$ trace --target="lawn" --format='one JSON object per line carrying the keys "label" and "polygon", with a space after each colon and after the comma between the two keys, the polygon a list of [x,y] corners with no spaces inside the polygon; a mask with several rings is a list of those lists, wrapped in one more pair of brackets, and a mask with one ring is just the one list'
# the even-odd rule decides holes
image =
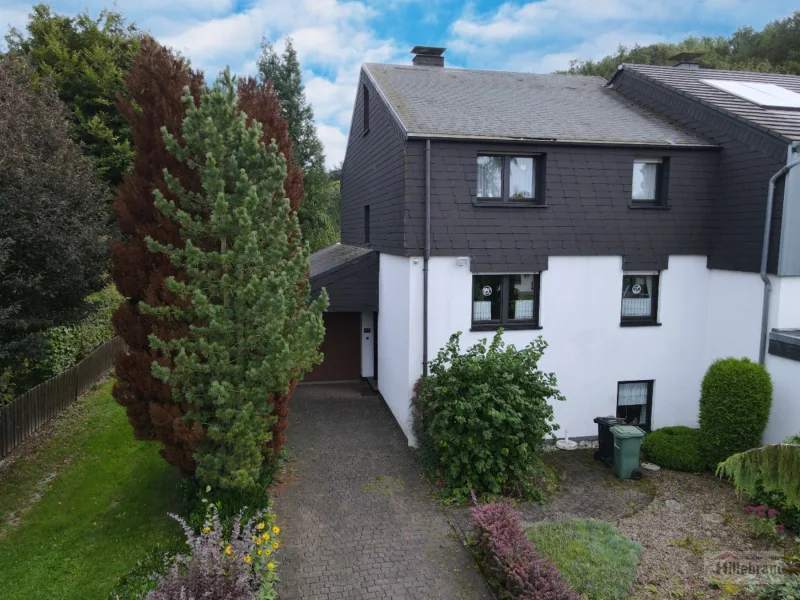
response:
{"label": "lawn", "polygon": [[25,450],[0,472],[0,596],[5,600],[104,600],[120,577],[128,572],[157,544],[172,544],[181,534],[179,527],[166,513],[179,511],[178,473],[159,456],[157,444],[135,441],[123,410],[111,397],[111,383],[106,383],[88,394],[67,410],[48,431],[44,440]]}

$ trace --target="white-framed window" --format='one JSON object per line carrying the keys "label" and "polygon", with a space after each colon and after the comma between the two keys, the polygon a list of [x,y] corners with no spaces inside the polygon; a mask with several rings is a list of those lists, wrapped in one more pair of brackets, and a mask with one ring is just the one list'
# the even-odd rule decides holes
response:
{"label": "white-framed window", "polygon": [[657,324],[658,316],[658,300],[659,274],[656,270],[652,272],[624,272],[622,283],[621,316],[621,325],[640,325]]}
{"label": "white-framed window", "polygon": [[658,204],[663,203],[662,193],[660,188],[663,174],[664,159],[660,158],[635,158],[633,163],[632,184],[632,194],[631,198],[634,203],[641,203]]}
{"label": "white-framed window", "polygon": [[540,276],[537,272],[526,274],[473,274],[472,309],[472,329],[490,329],[499,327],[512,328],[537,328],[539,324],[539,300]]}

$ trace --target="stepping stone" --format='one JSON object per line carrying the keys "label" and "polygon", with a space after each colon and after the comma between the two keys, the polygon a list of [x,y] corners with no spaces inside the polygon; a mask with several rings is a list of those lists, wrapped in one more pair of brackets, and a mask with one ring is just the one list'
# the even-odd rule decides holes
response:
{"label": "stepping stone", "polygon": [[641,468],[651,471],[658,471],[662,468],[661,467],[655,464],[646,462],[644,462],[640,464]]}
{"label": "stepping stone", "polygon": [[723,516],[716,513],[704,513],[700,516],[708,523],[716,525],[721,524],[724,522]]}
{"label": "stepping stone", "polygon": [[682,512],[684,508],[681,503],[673,499],[667,499],[664,504],[671,510],[675,512]]}

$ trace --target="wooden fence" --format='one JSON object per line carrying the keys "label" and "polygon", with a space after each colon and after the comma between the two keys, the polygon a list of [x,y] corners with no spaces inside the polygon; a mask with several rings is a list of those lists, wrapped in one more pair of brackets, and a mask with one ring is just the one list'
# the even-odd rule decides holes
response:
{"label": "wooden fence", "polygon": [[100,345],[90,354],[70,369],[38,385],[14,400],[10,404],[0,407],[0,459],[4,458],[17,446],[24,441],[86,391],[111,368],[115,354],[124,349],[125,345],[121,338],[117,337]]}

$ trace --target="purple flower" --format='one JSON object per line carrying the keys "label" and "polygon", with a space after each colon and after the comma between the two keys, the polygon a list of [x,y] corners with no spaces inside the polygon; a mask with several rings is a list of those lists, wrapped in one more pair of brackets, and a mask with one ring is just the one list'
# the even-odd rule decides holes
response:
{"label": "purple flower", "polygon": [[785,533],[785,529],[783,524],[777,524],[776,527],[776,533],[779,535],[784,535]]}
{"label": "purple flower", "polygon": [[767,515],[770,519],[771,518],[777,517],[780,513],[777,509],[770,508],[768,511]]}
{"label": "purple flower", "polygon": [[751,515],[755,513],[755,507],[753,506],[747,506],[745,509],[746,512]]}

